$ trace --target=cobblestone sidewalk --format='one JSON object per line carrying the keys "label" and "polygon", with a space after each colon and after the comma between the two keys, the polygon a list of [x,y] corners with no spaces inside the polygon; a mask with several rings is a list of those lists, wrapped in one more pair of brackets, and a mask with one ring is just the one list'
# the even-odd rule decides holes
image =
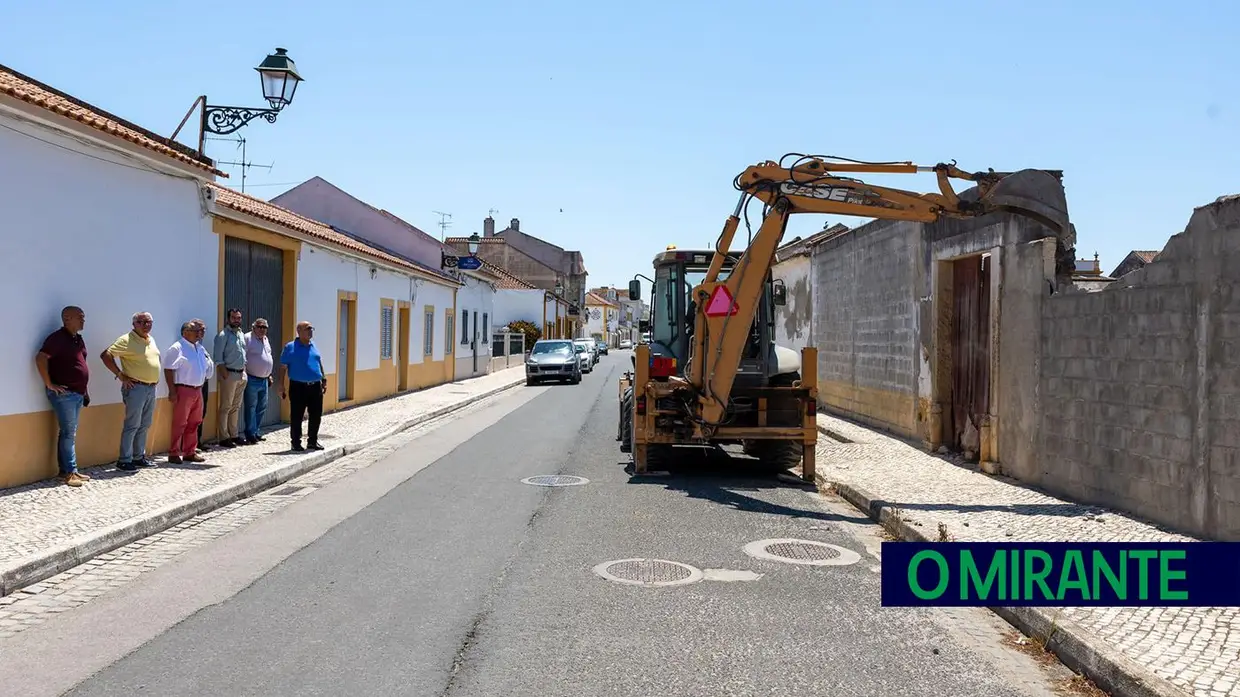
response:
{"label": "cobblestone sidewalk", "polygon": [[[951,536],[960,541],[1160,541],[1195,539],[1167,532],[1110,510],[1067,502],[1020,486],[1012,480],[983,474],[971,465],[932,455],[900,440],[821,413],[817,423],[826,433],[820,436],[817,452],[817,471],[825,480],[855,487],[899,510],[903,519],[934,540],[941,522]],[[1062,614],[1104,644],[1123,653],[1126,657],[1196,697],[1240,697],[1240,610],[1229,608],[1067,608]],[[842,443],[828,435],[833,432],[852,442]]]}
{"label": "cobblestone sidewalk", "polygon": [[289,448],[288,424],[266,432],[264,441],[254,445],[208,452],[204,463],[168,464],[164,453],[154,459],[160,466],[133,472],[123,472],[110,465],[87,469],[92,479],[79,488],[65,487],[54,479],[1,491],[0,501],[0,576],[25,565],[46,558],[56,550],[62,554],[78,545],[94,544],[134,521],[179,504],[187,503],[272,471],[315,458],[324,461],[338,455],[341,447],[368,441],[400,427],[418,417],[524,381],[524,368],[518,366],[475,378],[459,381],[324,415],[319,437],[326,450],[322,452],[293,453]]}

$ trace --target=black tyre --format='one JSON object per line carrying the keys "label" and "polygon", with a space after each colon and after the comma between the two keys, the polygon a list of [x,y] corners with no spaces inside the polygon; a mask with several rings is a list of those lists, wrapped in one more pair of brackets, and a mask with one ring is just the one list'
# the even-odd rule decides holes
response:
{"label": "black tyre", "polygon": [[533,378],[527,377],[526,380],[526,386],[534,386],[538,384],[538,382]]}

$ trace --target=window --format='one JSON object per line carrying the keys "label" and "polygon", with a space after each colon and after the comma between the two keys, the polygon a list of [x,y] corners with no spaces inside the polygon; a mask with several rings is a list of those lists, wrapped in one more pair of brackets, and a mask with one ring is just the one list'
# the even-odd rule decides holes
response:
{"label": "window", "polygon": [[469,333],[468,329],[469,315],[469,311],[463,311],[461,317],[461,344],[465,344],[469,343]]}
{"label": "window", "polygon": [[385,360],[389,360],[393,358],[394,310],[390,305],[384,305],[381,311],[381,359]]}
{"label": "window", "polygon": [[488,313],[483,313],[482,318],[482,337],[488,341],[490,337],[489,330],[489,322]]}
{"label": "window", "polygon": [[445,318],[445,357],[453,353],[453,346],[455,330],[455,323],[452,311],[447,311]]}
{"label": "window", "polygon": [[425,357],[433,355],[434,326],[434,321],[435,311],[433,306],[426,306],[424,310],[424,343],[423,348]]}

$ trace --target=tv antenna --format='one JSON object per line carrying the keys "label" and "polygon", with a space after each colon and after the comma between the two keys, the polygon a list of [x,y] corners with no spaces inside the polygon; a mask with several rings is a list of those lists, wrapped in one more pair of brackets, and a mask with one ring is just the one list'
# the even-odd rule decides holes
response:
{"label": "tv antenna", "polygon": [[255,164],[247,160],[246,155],[246,141],[244,137],[239,136],[235,138],[206,138],[209,140],[228,141],[237,142],[242,154],[240,162],[222,161],[218,161],[218,164],[241,166],[241,192],[245,193],[245,185],[248,169],[252,167],[258,167],[270,170],[274,166],[274,162],[270,165],[265,165]]}
{"label": "tv antenna", "polygon": [[488,214],[493,217],[496,212],[497,214],[500,210],[492,208],[488,210]]}
{"label": "tv antenna", "polygon": [[431,211],[442,218],[438,224],[441,229],[441,242],[446,241],[446,229],[451,226],[450,220],[453,214],[436,211]]}

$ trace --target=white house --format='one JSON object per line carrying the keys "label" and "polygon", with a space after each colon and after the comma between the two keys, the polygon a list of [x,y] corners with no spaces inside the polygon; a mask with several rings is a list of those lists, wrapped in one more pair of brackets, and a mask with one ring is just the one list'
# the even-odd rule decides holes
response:
{"label": "white house", "polygon": [[[455,380],[457,345],[456,302],[460,283],[341,233],[324,224],[262,200],[216,186],[212,209],[223,222],[216,225],[227,246],[230,237],[250,236],[251,244],[280,245],[286,250],[285,285],[295,288],[294,301],[282,316],[282,342],[292,341],[296,321],[311,321],[329,380],[325,411]],[[269,237],[261,239],[237,227],[241,224],[267,232]],[[229,306],[243,306],[242,301],[229,299]]]}
{"label": "white house", "polygon": [[[119,386],[97,356],[117,338],[131,330],[131,315],[142,310],[154,315],[153,337],[162,349],[178,339],[180,323],[196,316],[211,321],[217,317],[218,245],[204,201],[204,184],[220,174],[209,159],[186,147],[74,99],[31,78],[0,65],[0,207],[5,217],[0,292],[10,299],[4,315],[15,339],[0,345],[0,489],[54,476],[56,423],[33,359],[46,336],[59,327],[62,306],[79,305],[86,312],[85,339],[91,372],[90,406],[83,410],[77,433],[77,457],[82,467],[116,460],[124,411]],[[149,447],[167,449],[171,413],[162,384]]]}

